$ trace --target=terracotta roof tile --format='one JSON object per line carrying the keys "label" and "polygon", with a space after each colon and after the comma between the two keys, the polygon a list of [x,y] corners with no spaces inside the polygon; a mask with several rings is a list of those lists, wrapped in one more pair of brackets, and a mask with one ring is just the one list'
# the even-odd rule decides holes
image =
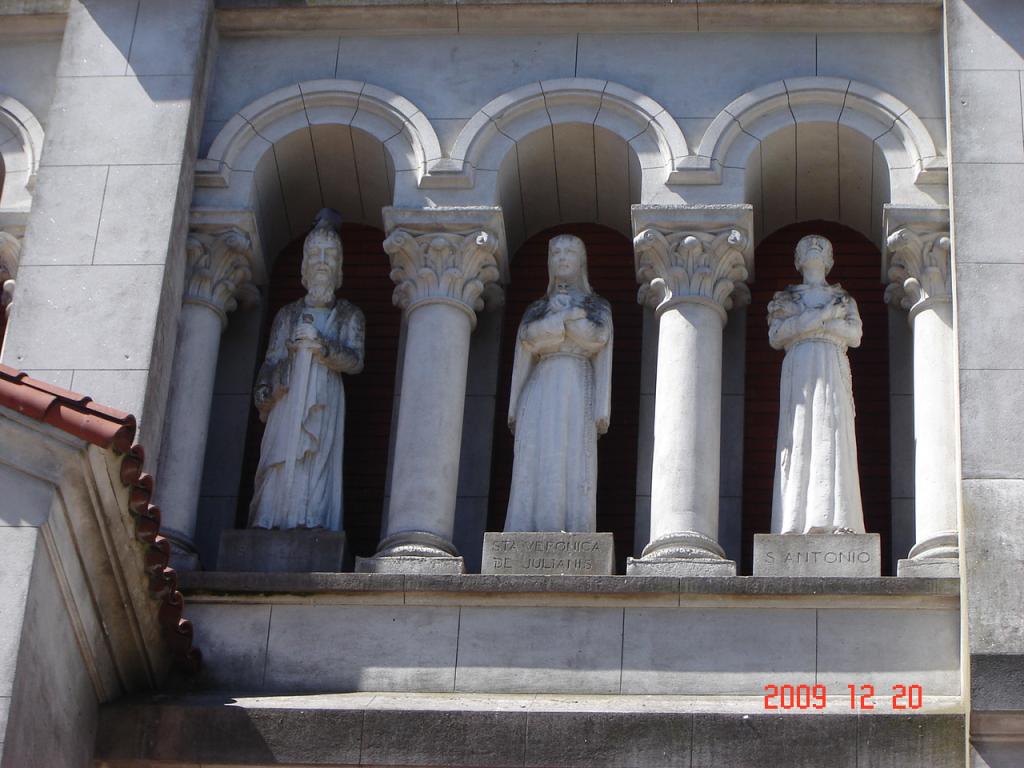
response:
{"label": "terracotta roof tile", "polygon": [[0,404],[36,420],[47,423],[99,447],[113,450],[120,454],[127,452],[131,447],[135,437],[136,421],[133,415],[93,403],[90,398],[50,384],[30,378],[27,374],[5,365],[0,365]]}
{"label": "terracotta roof tile", "polygon": [[128,511],[134,518],[136,539],[144,546],[144,568],[151,597],[159,600],[158,617],[164,639],[177,664],[189,672],[197,671],[201,662],[201,652],[192,646],[193,627],[190,621],[182,617],[184,598],[177,589],[177,574],[169,565],[171,550],[169,540],[159,535],[161,515],[159,508],[151,503],[154,487],[154,478],[143,471],[144,449],[133,444],[136,431],[136,420],[132,415],[94,403],[89,397],[36,380],[8,366],[0,365],[0,404],[28,417],[51,425],[106,450],[111,450],[121,456],[119,479],[129,490]]}

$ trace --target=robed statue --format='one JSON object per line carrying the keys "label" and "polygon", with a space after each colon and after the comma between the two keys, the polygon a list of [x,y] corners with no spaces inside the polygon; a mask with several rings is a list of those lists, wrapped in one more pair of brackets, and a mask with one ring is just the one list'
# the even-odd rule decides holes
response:
{"label": "robed statue", "polygon": [[282,307],[273,321],[266,357],[255,382],[255,405],[266,424],[250,511],[250,526],[261,528],[320,528],[342,530],[343,504],[342,480],[345,397],[342,374],[357,374],[363,369],[365,324],[363,313],[348,301],[334,297],[342,282],[342,248],[336,212],[323,210],[304,242],[301,269],[302,283],[307,291],[305,297]]}
{"label": "robed statue", "polygon": [[588,280],[585,245],[577,236],[561,235],[550,240],[548,254],[549,284],[544,297],[528,306],[517,332],[508,420],[515,437],[512,483],[505,532],[538,531],[595,532],[596,524],[597,440],[609,427],[613,332],[610,303],[593,292]]}
{"label": "robed statue", "polygon": [[773,348],[786,350],[781,373],[779,419],[772,515],[772,533],[865,533],[858,472],[851,373],[846,349],[860,345],[862,325],[855,300],[838,284],[828,284],[825,279],[834,264],[832,245],[826,238],[813,235],[800,239],[795,251],[795,267],[803,276],[803,282],[776,293],[768,306],[769,342]]}

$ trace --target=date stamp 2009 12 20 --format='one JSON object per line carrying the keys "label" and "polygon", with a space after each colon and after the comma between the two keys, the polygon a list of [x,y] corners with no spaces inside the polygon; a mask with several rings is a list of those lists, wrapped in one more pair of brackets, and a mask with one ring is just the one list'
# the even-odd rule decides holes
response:
{"label": "date stamp 2009 12 20", "polygon": [[[828,705],[828,692],[825,685],[781,685],[769,684],[764,686],[764,710],[824,710]],[[923,706],[923,688],[919,685],[906,685],[899,684],[891,686],[891,706],[892,710],[917,710]],[[850,710],[871,710],[875,708],[876,691],[874,686],[870,684],[855,685],[848,684],[848,696],[845,700]]]}

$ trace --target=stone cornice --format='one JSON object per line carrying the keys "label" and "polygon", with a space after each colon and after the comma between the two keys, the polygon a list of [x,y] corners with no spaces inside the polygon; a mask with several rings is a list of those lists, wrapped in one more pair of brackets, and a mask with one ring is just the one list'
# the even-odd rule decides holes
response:
{"label": "stone cornice", "polygon": [[234,227],[215,233],[191,232],[188,237],[186,249],[187,261],[184,302],[206,305],[220,316],[222,322],[226,327],[227,313],[237,308],[239,302],[246,303],[256,298],[256,289],[252,282],[252,244],[248,235],[240,229]]}
{"label": "stone cornice", "polygon": [[733,0],[658,0],[639,2],[612,0],[589,0],[581,3],[562,0],[441,0],[387,0],[322,0],[297,12],[293,3],[280,0],[216,0],[218,29],[223,34],[251,35],[297,31],[359,31],[476,33],[522,31],[663,31],[667,29],[686,31],[777,28],[828,31],[890,31],[895,28],[924,30],[940,28],[942,17],[942,0],[844,0],[840,3],[823,3],[819,0],[791,0],[783,5],[771,0],[737,3]]}

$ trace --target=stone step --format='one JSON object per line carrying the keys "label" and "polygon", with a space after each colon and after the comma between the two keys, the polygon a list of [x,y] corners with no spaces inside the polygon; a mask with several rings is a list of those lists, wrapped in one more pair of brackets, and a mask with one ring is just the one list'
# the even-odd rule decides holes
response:
{"label": "stone step", "polygon": [[858,753],[885,757],[884,765],[918,768],[961,765],[963,759],[965,719],[957,697],[931,697],[915,714],[895,713],[890,708],[852,714],[842,701],[831,702],[823,712],[766,714],[762,697],[451,695],[359,693],[273,697],[218,694],[178,696],[160,695],[122,700],[101,709],[95,763],[110,768],[134,768],[165,764],[177,766],[547,766],[551,767],[738,768],[784,765],[788,768],[858,768]]}

